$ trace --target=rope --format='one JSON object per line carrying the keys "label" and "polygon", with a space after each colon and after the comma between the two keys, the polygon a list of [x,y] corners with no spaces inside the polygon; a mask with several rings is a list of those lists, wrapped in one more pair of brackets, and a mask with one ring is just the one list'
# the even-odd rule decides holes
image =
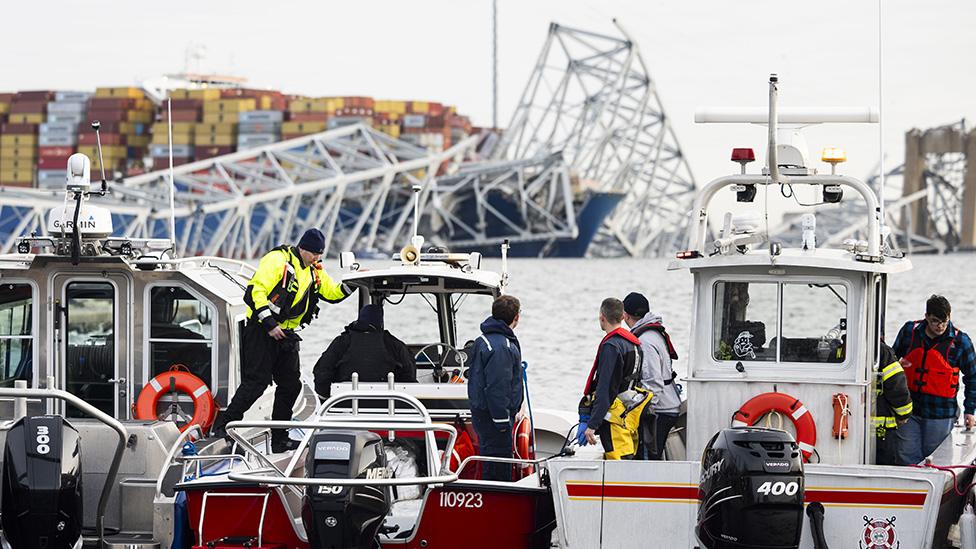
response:
{"label": "rope", "polygon": [[532,428],[530,431],[530,439],[533,455],[536,455],[536,442],[534,434],[535,426],[529,390],[527,375],[527,371],[528,365],[526,361],[521,362],[522,367],[523,385],[529,416],[530,424]]}

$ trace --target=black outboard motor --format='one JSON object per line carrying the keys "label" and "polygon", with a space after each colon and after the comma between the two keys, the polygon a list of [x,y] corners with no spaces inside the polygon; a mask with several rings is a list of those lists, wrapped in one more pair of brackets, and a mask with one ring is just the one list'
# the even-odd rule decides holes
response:
{"label": "black outboard motor", "polygon": [[[311,549],[373,549],[379,547],[377,534],[391,508],[391,489],[386,486],[308,486],[303,501],[302,517]],[[322,430],[314,434],[310,440],[305,467],[306,477],[319,479],[338,478],[384,479],[390,476],[382,439],[374,433],[363,431]]]}
{"label": "black outboard motor", "polygon": [[2,518],[3,536],[12,549],[73,549],[81,538],[83,513],[80,434],[61,416],[45,415],[21,418],[7,433],[2,473]]}
{"label": "black outboard motor", "polygon": [[799,545],[803,522],[804,478],[798,445],[790,434],[780,430],[746,427],[725,429],[717,433],[707,445],[702,457],[702,470],[699,488],[699,504],[696,534],[704,549],[796,549]]}

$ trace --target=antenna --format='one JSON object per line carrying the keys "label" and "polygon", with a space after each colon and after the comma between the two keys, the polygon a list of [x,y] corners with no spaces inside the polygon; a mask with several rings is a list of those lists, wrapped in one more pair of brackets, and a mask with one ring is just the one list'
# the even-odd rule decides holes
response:
{"label": "antenna", "polygon": [[100,141],[100,121],[96,120],[91,122],[91,126],[95,133],[96,137],[96,142],[99,159],[99,164],[101,176],[101,195],[106,194],[107,187],[102,149]]}
{"label": "antenna", "polygon": [[886,225],[885,206],[885,174],[884,163],[885,159],[884,138],[883,107],[883,0],[878,0],[878,111],[879,133],[878,132],[880,158],[879,167],[880,186],[879,193],[879,212],[878,210],[880,228],[882,233],[882,238],[885,238]]}
{"label": "antenna", "polygon": [[175,254],[176,241],[175,220],[175,188],[173,142],[172,109],[172,101],[171,90],[167,90],[168,131],[169,151],[169,171],[170,187],[169,191],[170,213],[170,232],[174,256]]}
{"label": "antenna", "polygon": [[778,167],[778,163],[776,146],[776,136],[778,121],[777,105],[778,95],[778,78],[777,74],[771,73],[769,79],[768,132],[768,143],[767,158],[770,177],[774,183],[781,183]]}
{"label": "antenna", "polygon": [[498,43],[497,0],[492,0],[491,7],[491,20],[492,40],[491,45],[492,67],[492,128],[498,130],[498,53],[497,54]]}

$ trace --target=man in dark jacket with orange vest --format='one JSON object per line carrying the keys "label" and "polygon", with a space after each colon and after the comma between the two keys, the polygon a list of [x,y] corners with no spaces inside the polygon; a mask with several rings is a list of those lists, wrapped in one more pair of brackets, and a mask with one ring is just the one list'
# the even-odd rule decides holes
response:
{"label": "man in dark jacket with orange vest", "polygon": [[925,317],[921,320],[907,322],[899,332],[892,350],[904,360],[903,366],[914,406],[912,418],[896,430],[898,442],[898,457],[901,464],[910,465],[919,463],[933,452],[950,433],[959,411],[956,397],[961,373],[965,384],[964,419],[967,429],[976,425],[976,354],[969,336],[954,326],[950,320],[951,306],[944,296],[934,295],[927,300]]}
{"label": "man in dark jacket with orange vest", "polygon": [[644,409],[651,399],[648,392],[638,387],[643,359],[640,339],[621,325],[624,312],[623,302],[615,298],[606,298],[601,304],[599,317],[600,327],[606,334],[600,344],[597,355],[587,380],[579,407],[580,423],[577,433],[577,442],[581,445],[597,443],[596,434],[604,447],[604,459],[632,459],[637,451],[639,421]]}
{"label": "man in dark jacket with orange vest", "polygon": [[[512,430],[515,417],[521,409],[523,397],[523,386],[520,344],[513,331],[520,319],[520,301],[512,296],[504,295],[494,299],[491,316],[481,324],[482,335],[474,341],[467,385],[473,425],[478,436],[480,456],[512,458],[513,437]],[[512,464],[484,462],[482,478],[486,480],[512,481]]]}

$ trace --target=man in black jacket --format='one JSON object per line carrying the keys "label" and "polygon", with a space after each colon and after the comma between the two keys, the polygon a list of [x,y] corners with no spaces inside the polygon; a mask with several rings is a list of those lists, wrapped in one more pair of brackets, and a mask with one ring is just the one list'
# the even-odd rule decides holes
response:
{"label": "man in black jacket", "polygon": [[323,398],[329,398],[332,383],[350,381],[353,373],[358,373],[360,382],[386,382],[388,373],[393,372],[396,381],[407,382],[416,382],[416,362],[404,343],[383,328],[383,308],[376,304],[368,304],[361,309],[358,320],[348,325],[341,335],[335,338],[318,360],[313,369],[315,390]]}
{"label": "man in black jacket", "polygon": [[895,353],[885,342],[881,340],[876,385],[876,411],[872,418],[876,432],[876,465],[899,465],[897,453],[897,437],[894,431],[908,420],[913,410],[913,403],[903,368]]}

